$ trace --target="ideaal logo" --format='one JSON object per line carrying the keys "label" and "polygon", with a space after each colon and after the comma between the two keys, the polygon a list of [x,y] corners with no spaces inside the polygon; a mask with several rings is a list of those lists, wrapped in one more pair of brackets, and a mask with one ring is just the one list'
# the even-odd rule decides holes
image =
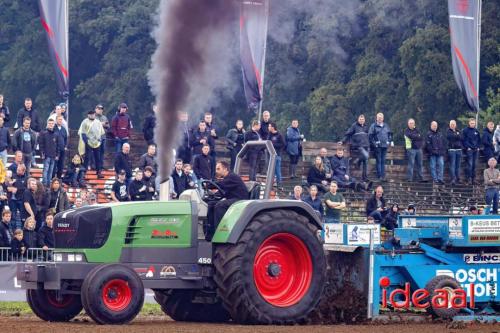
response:
{"label": "ideaal logo", "polygon": [[156,239],[177,239],[178,237],[177,233],[168,229],[164,231],[160,231],[160,230],[155,229],[152,231],[151,238]]}

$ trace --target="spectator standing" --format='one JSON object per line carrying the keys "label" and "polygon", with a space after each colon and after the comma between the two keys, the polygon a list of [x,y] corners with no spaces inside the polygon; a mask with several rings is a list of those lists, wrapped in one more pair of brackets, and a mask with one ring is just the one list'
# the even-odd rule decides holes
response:
{"label": "spectator standing", "polygon": [[195,155],[193,165],[193,170],[196,176],[200,181],[207,180],[211,180],[211,162],[209,154],[210,146],[207,144],[202,147],[202,154]]}
{"label": "spectator standing", "polygon": [[8,189],[7,189],[11,181],[11,177],[8,175],[12,173],[9,170],[9,174],[6,173],[6,177],[2,180],[0,182],[0,212],[4,210],[6,206],[7,208],[8,206],[8,200],[9,196]]}
{"label": "spectator standing", "polygon": [[488,162],[490,158],[495,156],[494,138],[493,140],[495,128],[494,122],[490,121],[488,121],[486,126],[483,131],[481,138],[482,143],[483,147],[483,154],[486,162]]}
{"label": "spectator standing", "polygon": [[48,119],[52,119],[56,124],[57,122],[57,117],[60,116],[62,117],[61,125],[65,128],[66,132],[68,132],[68,125],[63,113],[64,111],[63,107],[60,104],[55,107],[54,111],[50,114]]}
{"label": "spectator standing", "polygon": [[128,143],[130,136],[131,131],[133,127],[132,122],[130,118],[127,113],[128,107],[126,103],[120,103],[117,114],[112,118],[111,125],[111,129],[115,142],[115,152],[120,153],[122,149],[122,145],[125,143]]}
{"label": "spectator standing", "polygon": [[38,246],[44,250],[45,251],[52,249],[55,247],[55,238],[54,234],[53,225],[54,215],[51,213],[47,213],[45,219],[45,223],[40,229],[38,232]]}
{"label": "spectator standing", "polygon": [[307,181],[310,186],[315,185],[323,194],[329,190],[327,188],[328,182],[326,179],[325,173],[321,157],[317,156],[315,159],[314,165],[311,166],[308,172]]}
{"label": "spectator standing", "polygon": [[234,171],[235,161],[236,163],[236,158],[239,152],[240,152],[245,141],[245,135],[244,124],[242,120],[237,120],[234,128],[230,129],[226,135],[227,148],[230,152],[230,165],[231,171]]}
{"label": "spectator standing", "polygon": [[68,198],[66,191],[62,188],[60,180],[56,178],[54,178],[51,183],[50,202],[49,209],[56,213],[58,213],[67,210],[70,206]]}
{"label": "spectator standing", "polygon": [[11,143],[10,134],[8,129],[4,124],[4,118],[0,116],[0,158],[2,161],[4,166],[7,167],[7,159],[8,149],[11,145]]}
{"label": "spectator standing", "polygon": [[[256,181],[257,166],[259,162],[260,154],[262,147],[254,146],[248,148],[246,152],[246,158],[248,162],[249,166],[249,181]],[[245,143],[251,141],[257,141],[262,140],[259,133],[260,127],[260,122],[255,119],[252,123],[251,131],[245,132]]]}
{"label": "spectator standing", "polygon": [[296,171],[297,165],[299,161],[300,156],[302,156],[302,141],[304,141],[304,135],[300,133],[298,119],[293,119],[290,126],[288,127],[286,133],[286,149],[288,154],[290,158],[290,163],[289,170],[290,176],[292,179],[296,178]]}
{"label": "spectator standing", "polygon": [[33,157],[33,153],[36,147],[36,135],[34,131],[30,128],[31,124],[31,119],[28,117],[24,118],[22,123],[22,127],[15,131],[13,138],[13,149],[16,150],[22,151],[23,155],[23,161],[26,168],[27,175],[29,174],[30,168],[34,161]]}
{"label": "spectator standing", "polygon": [[45,186],[49,186],[53,173],[54,169],[59,158],[59,154],[61,150],[64,150],[64,144],[61,136],[57,135],[54,130],[54,120],[48,118],[46,130],[41,132],[38,139],[41,156],[43,160],[43,183]]}
{"label": "spectator standing", "polygon": [[126,181],[127,185],[131,183],[130,182],[132,178],[132,165],[130,159],[130,147],[129,143],[124,143],[121,152],[116,155],[114,164],[115,172],[119,173],[117,172],[124,170],[126,173]]}
{"label": "spectator standing", "polygon": [[365,115],[360,115],[355,123],[354,122],[345,134],[344,142],[350,142],[350,147],[352,156],[355,157],[355,161],[352,163],[357,164],[357,168],[362,167],[362,180],[366,182],[368,178],[367,174],[367,170],[369,155],[369,129],[365,122]]}
{"label": "spectator standing", "polygon": [[392,132],[390,128],[384,121],[384,117],[383,113],[378,113],[376,116],[376,121],[370,126],[369,133],[370,144],[372,147],[375,155],[376,163],[376,170],[377,176],[380,181],[386,181],[385,174],[385,165],[387,150],[389,146],[394,146],[392,136]]}
{"label": "spectator standing", "polygon": [[[104,112],[104,108],[102,104],[98,104],[95,108],[96,116],[96,120],[100,121],[105,132],[106,133],[108,133],[110,129],[110,124],[108,118],[103,114]],[[106,135],[104,135],[101,140],[100,149],[100,155],[102,160],[104,160],[105,153],[106,139]]]}
{"label": "spectator standing", "polygon": [[124,170],[119,170],[118,172],[117,179],[113,185],[112,188],[111,194],[111,198],[113,202],[121,202],[128,201],[130,200],[129,191],[128,185],[125,180],[126,178],[126,171]]}
{"label": "spectator standing", "polygon": [[449,170],[450,174],[451,181],[451,185],[460,184],[460,166],[461,162],[463,145],[462,144],[462,136],[461,132],[457,129],[457,125],[455,120],[451,120],[449,123],[449,127],[447,133],[448,151],[448,155],[450,166]]}
{"label": "spectator standing", "polygon": [[34,193],[34,197],[37,208],[35,214],[35,220],[37,221],[37,225],[36,230],[38,230],[45,219],[46,215],[49,210],[50,202],[50,196],[51,192],[49,187],[46,188],[39,180],[36,180],[37,185],[37,189]]}
{"label": "spectator standing", "polygon": [[7,210],[3,210],[2,213],[2,220],[0,224],[0,247],[10,247],[13,236],[10,226],[11,220],[11,211]]}
{"label": "spectator standing", "polygon": [[424,143],[424,137],[416,127],[414,119],[410,118],[408,121],[406,130],[404,132],[405,143],[406,153],[408,159],[407,174],[407,181],[412,182],[413,180],[413,172],[415,167],[416,171],[417,179],[422,182],[424,181],[423,176],[423,157],[422,150]]}
{"label": "spectator standing", "polygon": [[27,116],[31,120],[30,127],[34,132],[38,133],[41,131],[42,127],[41,119],[37,111],[33,108],[33,104],[31,98],[27,97],[24,102],[24,107],[19,110],[17,116],[17,123],[20,128],[24,122],[24,120]]}
{"label": "spectator standing", "polygon": [[[23,195],[23,205],[21,211],[21,222],[22,220],[21,226],[23,225],[27,217],[32,217],[36,222],[36,217],[37,207],[35,199],[35,193],[37,189],[37,184],[35,178],[29,178],[27,182],[27,187]],[[37,226],[42,222],[37,221]]]}
{"label": "spectator standing", "polygon": [[493,140],[493,144],[495,149],[495,155],[497,159],[497,162],[500,158],[500,123],[496,128],[494,134]]}
{"label": "spectator standing", "polygon": [[80,137],[79,150],[80,154],[84,151],[84,167],[86,172],[91,165],[90,160],[92,155],[94,159],[98,178],[103,178],[101,171],[103,166],[100,147],[105,136],[105,132],[101,122],[96,119],[96,114],[95,110],[90,110],[88,113],[88,117],[82,121],[78,133]]}
{"label": "spectator standing", "polygon": [[426,140],[426,149],[430,157],[430,169],[432,178],[434,183],[444,184],[444,157],[446,144],[445,139],[439,131],[437,121],[432,121],[430,127]]}
{"label": "spectator standing", "polygon": [[145,118],[143,123],[143,127],[142,129],[144,138],[148,145],[155,144],[154,137],[154,132],[156,125],[156,116],[158,109],[157,105],[153,103],[152,110],[154,112],[150,112]]}
{"label": "spectator standing", "polygon": [[182,133],[182,141],[180,145],[177,150],[177,157],[183,160],[183,163],[190,163],[192,158],[191,146],[193,138],[193,132],[191,128],[189,128],[188,123],[189,118],[188,113],[184,111],[180,111],[178,115],[179,121],[179,133]]}
{"label": "spectator standing", "polygon": [[326,180],[329,181],[330,181],[333,175],[333,171],[331,163],[331,157],[328,156],[328,151],[326,148],[322,147],[321,149],[320,147],[320,156],[322,160],[323,166],[323,167],[325,171]]}
{"label": "spectator standing", "polygon": [[14,161],[9,165],[8,170],[9,170],[13,173],[11,174],[14,175],[17,173],[17,167],[22,164],[23,164],[23,155],[22,151],[16,150],[14,154]]}
{"label": "spectator standing", "polygon": [[208,112],[206,112],[204,116],[204,120],[206,124],[207,128],[207,132],[208,131],[214,145],[210,147],[210,153],[211,165],[211,173],[212,171],[211,177],[213,180],[215,175],[216,159],[215,140],[218,139],[217,129],[214,123],[213,122],[213,117],[212,113]]}
{"label": "spectator standing", "polygon": [[153,169],[153,168],[148,166],[144,168],[143,178],[143,182],[146,187],[146,196],[145,200],[148,201],[152,200],[154,196],[155,192],[155,179]]}
{"label": "spectator standing", "polygon": [[85,169],[83,166],[81,157],[76,153],[68,166],[66,173],[62,181],[66,184],[73,187],[86,187],[85,180],[84,181],[85,173]]}
{"label": "spectator standing", "polygon": [[4,96],[0,94],[0,117],[3,117],[4,119],[4,123],[6,124],[9,122],[10,118],[10,111],[8,107],[5,103],[4,100]]}
{"label": "spectator standing", "polygon": [[[259,134],[262,140],[268,140],[269,136],[269,125],[272,121],[270,120],[271,116],[270,112],[266,110],[262,114],[262,118],[260,123],[261,125],[259,132]],[[261,155],[262,153],[264,157],[264,162],[260,164],[261,160],[260,155],[259,157],[258,172],[260,173],[264,173],[263,170],[263,165],[268,166],[269,162],[269,155],[266,149],[265,151],[261,151]]]}
{"label": "spectator standing", "polygon": [[476,128],[476,122],[474,118],[470,118],[468,122],[468,127],[464,128],[462,132],[462,142],[465,152],[467,161],[466,178],[466,184],[475,184],[475,180],[476,164],[479,150],[481,143],[480,133]]}
{"label": "spectator standing", "polygon": [[383,195],[384,191],[382,186],[377,186],[375,190],[374,195],[367,201],[366,206],[366,215],[374,218],[377,223],[381,223],[381,222],[387,214],[386,201]]}
{"label": "spectator standing", "polygon": [[53,177],[57,176],[57,178],[61,179],[64,170],[65,164],[65,155],[67,150],[68,142],[68,132],[66,127],[65,129],[63,122],[65,118],[61,115],[56,116],[56,123],[54,127],[54,132],[61,138],[63,146],[58,153],[58,157],[55,170],[54,169]]}
{"label": "spectator standing", "polygon": [[188,189],[195,189],[197,188],[198,180],[195,174],[192,169],[190,164],[184,164],[183,166],[183,170],[187,178],[188,185]]}
{"label": "spectator standing", "polygon": [[23,205],[24,193],[27,187],[27,183],[26,168],[23,163],[17,167],[16,173],[13,177],[12,181],[8,185],[7,189],[9,193],[9,206],[12,213],[12,230],[21,229],[24,221],[20,218],[22,217]]}
{"label": "spectator standing", "polygon": [[311,185],[309,189],[309,195],[304,199],[304,203],[305,202],[311,206],[319,215],[322,219],[324,212],[324,210],[322,202],[318,195],[318,189],[315,185]]}
{"label": "spectator standing", "polygon": [[294,185],[293,193],[290,197],[291,200],[303,201],[303,196],[302,198],[303,191],[302,186],[298,185],[296,185],[295,187]]}
{"label": "spectator standing", "polygon": [[483,175],[484,175],[485,195],[486,204],[491,207],[490,213],[494,214],[498,214],[499,189],[500,179],[500,171],[496,168],[497,162],[495,158],[491,157],[488,161],[488,168],[484,170]]}
{"label": "spectator standing", "polygon": [[342,211],[346,206],[345,200],[341,193],[337,193],[338,187],[336,182],[332,181],[330,185],[330,191],[326,193],[323,197],[325,204],[326,208],[325,221],[327,223],[340,223],[342,218]]}
{"label": "spectator standing", "polygon": [[136,170],[135,177],[130,184],[129,188],[129,192],[131,201],[145,201],[147,196],[147,188],[143,181],[143,171],[141,170]]}
{"label": "spectator standing", "polygon": [[154,171],[155,174],[157,174],[158,168],[158,164],[156,158],[156,145],[154,144],[150,144],[147,149],[147,152],[140,157],[139,164],[139,169],[143,170],[148,166],[152,167]]}
{"label": "spectator standing", "polygon": [[183,170],[183,161],[180,159],[178,159],[175,164],[174,170],[172,172],[171,176],[173,183],[174,187],[175,197],[178,198],[182,192],[189,188],[188,178],[187,177]]}
{"label": "spectator standing", "polygon": [[192,144],[193,148],[193,159],[198,155],[202,155],[202,149],[204,145],[209,145],[210,149],[214,149],[215,145],[211,135],[209,131],[207,130],[207,126],[204,120],[203,120],[198,123],[198,128],[193,134],[193,140]]}
{"label": "spectator standing", "polygon": [[[281,133],[278,131],[276,123],[272,122],[268,124],[269,130],[267,139],[270,140],[273,146],[276,153],[275,172],[274,170],[276,182],[277,187],[281,187],[282,179],[281,166],[282,160],[281,156],[282,152],[286,145],[285,141]],[[267,150],[266,155],[267,157]]]}

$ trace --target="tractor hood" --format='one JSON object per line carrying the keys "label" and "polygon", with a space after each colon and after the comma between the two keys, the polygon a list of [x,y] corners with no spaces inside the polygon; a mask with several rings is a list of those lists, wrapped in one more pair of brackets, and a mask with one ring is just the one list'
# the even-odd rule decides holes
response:
{"label": "tractor hood", "polygon": [[112,222],[112,210],[110,206],[88,206],[77,209],[73,209],[57,214],[54,220],[54,228],[56,248],[85,248],[90,249],[95,248],[99,248],[104,245],[110,233]]}

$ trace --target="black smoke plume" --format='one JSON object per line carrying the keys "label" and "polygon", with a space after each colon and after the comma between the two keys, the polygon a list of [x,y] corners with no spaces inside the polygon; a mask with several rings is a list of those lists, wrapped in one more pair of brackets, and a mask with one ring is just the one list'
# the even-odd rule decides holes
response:
{"label": "black smoke plume", "polygon": [[160,182],[168,178],[173,161],[173,149],[177,148],[179,140],[177,113],[182,110],[192,114],[199,114],[208,109],[213,101],[216,90],[227,85],[234,60],[228,51],[228,41],[228,32],[238,27],[233,25],[237,12],[237,2],[232,0],[161,0],[160,5],[158,26],[153,33],[158,46],[152,58],[152,66],[148,74],[150,83],[158,108],[155,139],[158,144],[158,157]]}

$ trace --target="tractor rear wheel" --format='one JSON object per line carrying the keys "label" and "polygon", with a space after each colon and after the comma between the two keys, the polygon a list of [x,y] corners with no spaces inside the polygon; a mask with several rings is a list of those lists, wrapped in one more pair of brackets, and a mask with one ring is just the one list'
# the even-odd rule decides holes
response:
{"label": "tractor rear wheel", "polygon": [[[451,302],[451,296],[454,290],[461,288],[460,284],[453,278],[449,276],[444,275],[440,275],[433,278],[426,284],[425,289],[431,294],[422,302],[429,302],[431,305],[427,308],[427,312],[431,314],[434,317],[438,317],[446,319],[450,319],[457,315],[460,311],[460,309],[452,307]],[[449,291],[448,296],[448,304],[443,307],[434,307],[431,301],[433,297],[437,295],[436,289],[439,289]]]}
{"label": "tractor rear wheel", "polygon": [[131,269],[123,265],[115,264],[96,266],[87,276],[83,282],[81,291],[82,297],[82,303],[87,314],[98,324],[124,324],[129,322],[135,318],[142,308],[144,301],[144,289],[142,281],[138,275]]}
{"label": "tractor rear wheel", "polygon": [[56,290],[28,289],[26,293],[27,302],[32,310],[40,319],[51,322],[65,322],[70,320],[79,314],[83,308],[79,296],[72,294],[58,295]]}
{"label": "tractor rear wheel", "polygon": [[278,209],[264,212],[257,215],[246,227],[237,243],[216,246],[214,259],[215,271],[215,281],[221,298],[232,319],[239,323],[252,324],[293,324],[305,322],[308,316],[317,306],[324,288],[326,265],[325,256],[315,228],[307,218],[291,210]]}
{"label": "tractor rear wheel", "polygon": [[203,295],[201,291],[193,290],[154,290],[155,299],[162,309],[164,313],[176,321],[203,322],[209,322],[213,323],[222,322],[227,322],[230,318],[229,314],[218,300],[212,303],[204,303],[204,301],[213,300],[214,295]]}

